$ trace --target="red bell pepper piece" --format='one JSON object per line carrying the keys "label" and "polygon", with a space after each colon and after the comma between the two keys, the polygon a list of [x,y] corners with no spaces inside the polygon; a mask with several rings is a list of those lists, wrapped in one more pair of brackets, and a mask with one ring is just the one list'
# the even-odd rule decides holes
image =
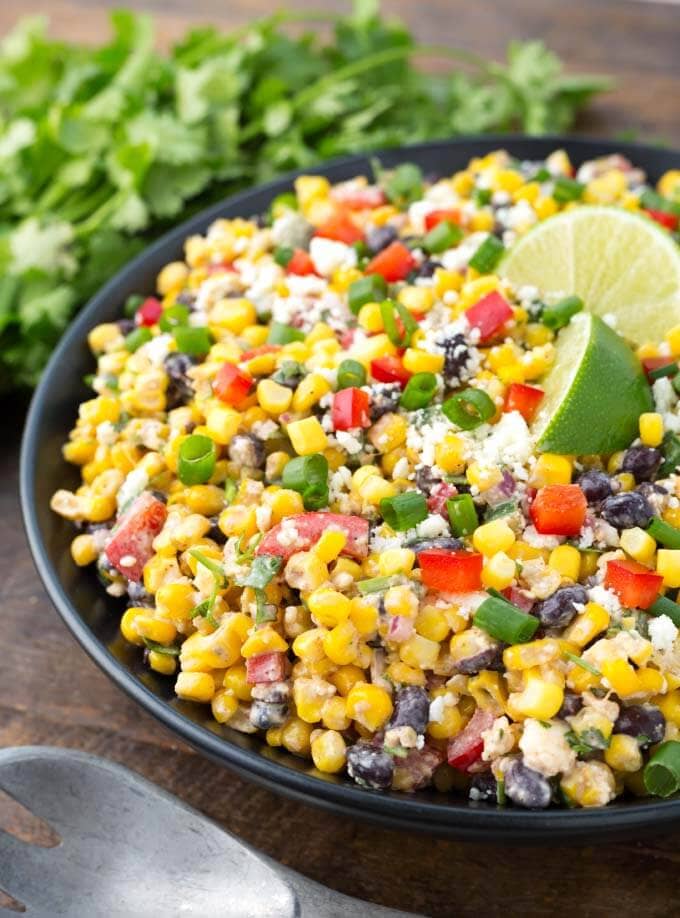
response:
{"label": "red bell pepper piece", "polygon": [[251,684],[280,682],[285,678],[286,668],[286,655],[282,652],[266,652],[249,657],[246,661],[247,684]]}
{"label": "red bell pepper piece", "polygon": [[437,548],[424,550],[418,553],[418,561],[422,574],[422,581],[428,588],[443,592],[460,593],[477,591],[481,589],[481,575],[483,564],[483,556],[478,553],[463,551],[452,551]]}
{"label": "red bell pepper piece", "polygon": [[677,214],[671,213],[664,211],[650,209],[646,209],[645,212],[650,218],[665,228],[672,232],[676,230],[680,221],[680,219]]}
{"label": "red bell pepper piece", "polygon": [[371,361],[371,374],[376,381],[387,383],[399,383],[403,388],[412,376],[411,372],[404,367],[401,359],[398,356],[390,355],[381,358],[377,358]]}
{"label": "red bell pepper piece", "polygon": [[346,213],[339,213],[331,217],[315,230],[314,235],[320,237],[342,242],[349,246],[364,239],[363,233]]}
{"label": "red bell pepper piece", "polygon": [[650,378],[650,373],[655,370],[669,366],[677,366],[677,362],[669,357],[660,356],[658,357],[651,357],[643,358],[641,362],[648,379]]}
{"label": "red bell pepper piece", "polygon": [[287,274],[302,275],[316,274],[316,270],[313,262],[309,254],[305,251],[301,249],[296,249],[286,267]]}
{"label": "red bell pepper piece", "polygon": [[331,197],[335,200],[351,210],[373,209],[381,206],[387,202],[386,196],[383,190],[379,186],[371,185],[370,186],[356,187],[347,186],[347,187],[338,186],[332,189],[331,193]]}
{"label": "red bell pepper piece", "polygon": [[254,382],[252,377],[233,363],[225,362],[218,371],[213,386],[213,391],[220,400],[231,406],[238,406],[248,395]]}
{"label": "red bell pepper piece", "polygon": [[344,532],[348,539],[341,553],[362,561],[368,555],[369,521],[358,516],[317,511],[304,513],[285,518],[283,522],[269,530],[259,544],[256,551],[257,555],[265,554],[281,556],[285,561],[296,552],[309,550],[319,539],[324,531],[329,528]]}
{"label": "red bell pepper piece", "polygon": [[128,580],[137,582],[142,579],[144,565],[154,554],[152,543],[163,527],[167,516],[167,508],[165,503],[157,498],[150,491],[145,491],[136,498],[129,509],[121,517],[114,528],[104,552],[109,562]]}
{"label": "red bell pepper piece", "polygon": [[332,422],[335,430],[344,431],[360,427],[367,428],[371,426],[369,412],[370,396],[360,388],[349,387],[338,392],[334,395],[332,407]]}
{"label": "red bell pepper piece", "polygon": [[525,591],[515,586],[510,586],[502,591],[503,595],[514,605],[521,609],[524,612],[529,613],[535,604],[534,598]]}
{"label": "red bell pepper piece", "polygon": [[625,607],[646,609],[653,603],[658,596],[663,583],[663,576],[654,572],[635,561],[623,559],[616,559],[608,562],[604,583],[605,587],[613,590],[618,596],[621,602]]}
{"label": "red bell pepper piece", "polygon": [[394,241],[374,257],[364,268],[366,274],[379,274],[388,282],[394,282],[404,280],[411,271],[415,268],[417,263],[410,250],[401,241]]}
{"label": "red bell pepper piece", "polygon": [[161,302],[154,297],[148,297],[135,312],[135,321],[138,326],[150,327],[156,324],[162,315],[163,309]]}
{"label": "red bell pepper piece", "polygon": [[577,535],[583,526],[586,517],[587,503],[585,496],[581,488],[575,484],[562,485],[558,484],[545,486],[539,489],[531,505],[530,512],[533,523],[537,531],[542,534],[565,535]]}
{"label": "red bell pepper piece", "polygon": [[425,231],[429,231],[438,225],[440,222],[447,221],[460,226],[460,211],[453,209],[438,209],[432,211],[425,215],[424,220]]}
{"label": "red bell pepper piece", "polygon": [[477,708],[465,728],[448,742],[447,759],[449,765],[459,771],[467,772],[481,757],[483,750],[484,742],[481,734],[492,726],[494,719],[493,713]]}
{"label": "red bell pepper piece", "polygon": [[518,411],[529,424],[533,419],[538,407],[544,396],[544,391],[539,388],[519,383],[512,383],[509,387],[506,397],[504,412]]}
{"label": "red bell pepper piece", "polygon": [[428,508],[431,513],[437,513],[448,519],[446,504],[447,500],[454,496],[458,493],[455,486],[447,482],[440,482],[434,485],[427,500],[427,504]]}
{"label": "red bell pepper piece", "polygon": [[269,344],[264,344],[245,351],[241,354],[240,359],[241,362],[247,361],[258,356],[269,353],[274,353],[281,350],[281,345]]}
{"label": "red bell pepper piece", "polygon": [[513,315],[512,308],[502,295],[496,291],[492,291],[467,310],[465,314],[471,327],[479,330],[480,340],[484,341],[494,336]]}

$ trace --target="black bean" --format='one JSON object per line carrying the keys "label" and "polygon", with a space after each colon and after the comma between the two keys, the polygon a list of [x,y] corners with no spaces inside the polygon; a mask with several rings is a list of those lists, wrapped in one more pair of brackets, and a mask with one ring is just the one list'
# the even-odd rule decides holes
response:
{"label": "black bean", "polygon": [[441,549],[453,551],[461,550],[463,546],[462,540],[451,537],[443,537],[428,539],[423,539],[408,543],[408,547],[411,548],[417,556],[421,551],[433,549]]}
{"label": "black bean", "polygon": [[505,770],[504,777],[506,794],[514,803],[525,808],[536,809],[546,808],[550,805],[552,794],[551,785],[544,776],[525,765],[521,759],[515,759]]}
{"label": "black bean", "polygon": [[189,402],[194,396],[194,389],[188,377],[188,372],[194,365],[195,361],[191,356],[178,352],[174,352],[167,355],[164,360],[164,369],[170,379],[166,393],[167,405],[169,410]]}
{"label": "black bean", "polygon": [[459,380],[462,380],[465,375],[464,370],[469,358],[469,349],[464,336],[460,333],[452,336],[439,339],[437,343],[444,351],[444,364],[443,373],[447,383],[454,383]]}
{"label": "black bean", "polygon": [[642,494],[645,498],[654,500],[656,498],[666,496],[668,492],[667,488],[657,483],[651,482],[641,482],[635,489],[636,492]]}
{"label": "black bean", "polygon": [[581,488],[589,504],[597,503],[609,497],[612,493],[612,488],[609,476],[605,473],[599,470],[592,469],[583,473],[579,478],[577,482]]}
{"label": "black bean", "polygon": [[474,675],[484,670],[503,671],[503,645],[500,644],[481,651],[469,657],[463,659],[456,662],[455,667],[457,672],[467,675]]}
{"label": "black bean", "polygon": [[129,581],[127,584],[127,592],[131,605],[135,606],[154,607],[154,598],[152,594],[146,591],[142,582]]}
{"label": "black bean", "polygon": [[654,448],[643,446],[633,446],[628,449],[624,456],[622,464],[622,470],[633,474],[637,482],[648,481],[652,479],[660,467],[663,457],[661,451]]}
{"label": "black bean", "polygon": [[226,536],[220,528],[218,524],[219,516],[214,516],[210,518],[211,527],[207,533],[207,537],[221,545],[226,544]]}
{"label": "black bean", "polygon": [[433,276],[436,270],[442,266],[441,263],[428,258],[420,265],[416,272],[416,277],[421,277],[425,278]]}
{"label": "black bean", "polygon": [[582,698],[579,694],[566,690],[564,694],[564,697],[562,705],[556,716],[562,719],[573,716],[582,708],[583,704]]}
{"label": "black bean", "polygon": [[232,439],[229,445],[228,454],[231,461],[245,467],[254,469],[263,467],[266,459],[265,449],[263,441],[255,435],[251,434],[237,434]]}
{"label": "black bean", "polygon": [[472,778],[469,790],[469,797],[472,801],[497,802],[497,781],[493,774],[489,771],[475,773]]}
{"label": "black bean", "polygon": [[288,716],[289,709],[287,703],[274,703],[256,700],[252,702],[249,715],[250,722],[257,728],[265,730],[283,724]]}
{"label": "black bean", "polygon": [[401,386],[397,383],[375,383],[371,386],[370,393],[370,402],[369,413],[371,421],[376,421],[384,415],[389,412],[395,411],[399,404],[402,391]]}
{"label": "black bean", "polygon": [[418,686],[407,686],[397,691],[394,700],[394,710],[387,729],[404,726],[410,726],[419,734],[424,734],[429,718],[429,699],[425,689]]}
{"label": "black bean", "polygon": [[371,254],[377,254],[397,239],[397,231],[391,226],[386,225],[369,229],[366,234],[366,245]]}
{"label": "black bean", "polygon": [[167,502],[167,496],[164,492],[154,489],[150,492],[155,499],[164,504],[168,503]]}
{"label": "black bean", "polygon": [[418,489],[427,495],[435,484],[439,483],[442,479],[440,475],[435,474],[430,466],[423,466],[415,471],[415,482]]}
{"label": "black bean", "polygon": [[614,733],[621,733],[637,737],[641,748],[646,748],[650,745],[660,742],[664,738],[666,721],[664,716],[658,707],[652,704],[622,706],[614,727]]}
{"label": "black bean", "polygon": [[637,527],[646,528],[654,515],[650,505],[643,495],[634,491],[632,492],[625,492],[610,496],[603,501],[600,510],[602,517],[611,525],[618,529],[625,529]]}
{"label": "black bean", "polygon": [[126,335],[132,331],[136,326],[134,319],[128,318],[122,318],[117,320],[116,324],[123,335]]}
{"label": "black bean", "polygon": [[354,779],[356,783],[366,787],[378,790],[385,790],[391,788],[394,770],[394,760],[389,754],[378,748],[365,743],[358,743],[347,750],[347,767],[349,775]]}
{"label": "black bean", "polygon": [[588,601],[587,592],[581,585],[562,587],[538,605],[536,612],[540,621],[545,627],[556,628],[566,627],[573,619],[577,613],[574,603],[584,604]]}
{"label": "black bean", "polygon": [[187,291],[182,291],[175,299],[175,303],[186,306],[192,311],[195,307],[197,296],[195,293]]}

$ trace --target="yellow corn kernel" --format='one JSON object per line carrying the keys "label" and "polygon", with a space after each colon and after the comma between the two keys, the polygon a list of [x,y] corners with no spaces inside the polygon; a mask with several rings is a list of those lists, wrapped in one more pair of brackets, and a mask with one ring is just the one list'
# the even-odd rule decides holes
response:
{"label": "yellow corn kernel", "polygon": [[503,653],[503,663],[507,670],[525,670],[537,666],[544,665],[560,658],[562,654],[562,648],[559,641],[553,638],[545,638],[521,644],[514,645],[506,648]]}
{"label": "yellow corn kernel", "polygon": [[263,653],[270,652],[286,652],[288,649],[288,645],[278,632],[272,628],[267,626],[257,630],[246,639],[241,648],[241,654],[244,659]]}
{"label": "yellow corn kernel", "polygon": [[110,519],[116,513],[116,501],[113,496],[109,496],[92,494],[84,496],[83,505],[83,514],[86,519],[91,522],[104,522]]}
{"label": "yellow corn kernel", "polygon": [[176,658],[170,654],[155,650],[149,650],[147,659],[149,666],[153,671],[166,675],[172,675],[176,672],[177,666]]}
{"label": "yellow corn kernel", "polygon": [[289,388],[273,381],[269,379],[262,379],[257,386],[257,398],[260,405],[265,411],[272,415],[277,416],[286,411],[291,405],[293,394]]}
{"label": "yellow corn kernel", "polygon": [[376,302],[368,302],[361,306],[357,315],[357,322],[360,328],[370,334],[376,334],[384,331],[384,326],[380,304]]}
{"label": "yellow corn kernel", "polygon": [[450,630],[450,626],[444,610],[432,605],[425,605],[418,614],[415,623],[416,632],[423,637],[436,642],[442,642],[447,638]]}
{"label": "yellow corn kernel", "polygon": [[325,177],[313,175],[304,175],[298,177],[294,183],[295,192],[297,196],[300,206],[303,209],[316,199],[328,197],[331,188],[330,183]]}
{"label": "yellow corn kernel", "polygon": [[351,621],[344,621],[334,627],[323,636],[323,645],[325,654],[332,662],[338,665],[347,665],[356,661],[358,653],[358,633]]}
{"label": "yellow corn kernel", "polygon": [[674,169],[666,172],[660,179],[657,186],[660,194],[665,197],[675,200],[680,198],[680,170]]}
{"label": "yellow corn kernel", "polygon": [[404,367],[412,373],[430,372],[435,373],[441,372],[443,368],[445,359],[443,354],[433,354],[426,351],[415,348],[408,348],[405,352],[403,359]]}
{"label": "yellow corn kernel", "polygon": [[602,806],[609,802],[615,795],[615,781],[612,772],[604,762],[595,761],[578,762],[570,771],[563,776],[560,782],[561,789],[572,804],[584,807]]}
{"label": "yellow corn kernel", "polygon": [[495,220],[493,213],[489,210],[481,210],[474,213],[470,221],[470,229],[474,232],[490,232],[493,228]]}
{"label": "yellow corn kernel", "polygon": [[437,443],[435,447],[435,463],[445,472],[449,474],[461,474],[465,468],[465,445],[461,438],[454,434],[449,433],[445,435],[441,442]]}
{"label": "yellow corn kernel", "polygon": [[[280,489],[269,496],[267,501],[272,513],[272,526],[280,523],[283,518],[304,512],[304,506],[302,496],[296,491],[288,489]],[[289,458],[286,453],[287,461]]]}
{"label": "yellow corn kernel", "polygon": [[75,537],[71,543],[70,550],[72,559],[77,566],[86,566],[94,562],[97,558],[99,553],[96,546],[94,538],[92,534],[82,534]]}
{"label": "yellow corn kernel", "polygon": [[373,465],[365,465],[360,467],[352,474],[352,487],[358,491],[360,487],[365,481],[368,478],[375,475],[380,477],[380,470]]}
{"label": "yellow corn kernel", "polygon": [[296,755],[305,757],[309,756],[311,735],[313,729],[311,725],[306,723],[296,716],[287,721],[285,725],[281,728],[281,744],[290,752]]}
{"label": "yellow corn kernel", "polygon": [[405,418],[394,413],[386,413],[372,426],[368,433],[368,438],[372,444],[381,453],[387,453],[405,444],[408,428],[408,424]]}
{"label": "yellow corn kernel", "polygon": [[292,646],[295,656],[308,663],[318,663],[324,658],[323,639],[325,632],[322,628],[312,628],[303,632],[295,638]]}
{"label": "yellow corn kernel", "polygon": [[131,607],[126,610],[121,619],[120,628],[122,634],[127,642],[140,646],[144,644],[143,638],[137,629],[136,624],[137,620],[141,617],[148,616],[149,611],[148,608],[135,607]]}
{"label": "yellow corn kernel", "polygon": [[387,721],[392,714],[393,707],[390,696],[386,690],[379,686],[363,682],[359,682],[352,687],[347,697],[347,712],[349,717],[368,730],[374,732],[380,729]]}
{"label": "yellow corn kernel", "polygon": [[215,324],[225,328],[237,335],[241,335],[247,327],[252,326],[257,322],[257,314],[254,304],[246,298],[231,298],[218,300],[211,310],[209,317],[210,324]]}
{"label": "yellow corn kernel", "polygon": [[676,325],[667,332],[665,336],[665,339],[669,346],[673,357],[680,357],[680,325]]}
{"label": "yellow corn kernel", "polygon": [[146,638],[156,643],[166,645],[170,644],[175,640],[177,633],[175,625],[172,622],[155,618],[151,615],[147,614],[146,616],[139,616],[135,619],[134,626],[142,638]]}
{"label": "yellow corn kernel", "polygon": [[560,545],[551,551],[548,563],[549,567],[559,573],[562,578],[568,579],[574,581],[578,580],[580,571],[581,561],[581,556],[579,551],[575,547],[567,545]]}
{"label": "yellow corn kernel", "polygon": [[680,550],[674,549],[658,549],[657,556],[656,571],[663,576],[663,585],[666,587],[675,588],[680,587]]}
{"label": "yellow corn kernel", "polygon": [[677,688],[663,696],[656,697],[652,700],[660,709],[667,721],[680,728],[680,689]]}
{"label": "yellow corn kernel", "polygon": [[507,711],[514,720],[522,720],[529,717],[539,720],[548,720],[555,716],[561,707],[564,699],[564,689],[556,683],[547,681],[539,668],[531,668],[525,672],[525,686],[522,692],[513,693],[508,696]]}
{"label": "yellow corn kernel", "polygon": [[477,675],[468,679],[467,690],[474,700],[478,708],[499,713],[505,710],[507,702],[507,690],[503,679],[499,673],[488,670],[483,670]]}
{"label": "yellow corn kernel", "polygon": [[476,462],[472,462],[466,469],[466,478],[469,484],[478,488],[480,492],[485,491],[497,484],[502,480],[502,473],[498,467],[485,467]]}
{"label": "yellow corn kernel", "polygon": [[191,618],[194,607],[194,590],[190,583],[184,582],[165,583],[158,588],[155,598],[157,614],[174,622],[186,621]]}
{"label": "yellow corn kernel", "polygon": [[379,571],[382,576],[389,576],[401,573],[409,574],[413,568],[415,561],[415,553],[410,549],[389,549],[381,553],[378,561]]}
{"label": "yellow corn kernel", "polygon": [[599,634],[608,628],[610,620],[610,615],[600,604],[589,602],[582,613],[579,613],[565,631],[563,635],[564,640],[581,648],[587,645]]}
{"label": "yellow corn kernel", "polygon": [[315,767],[320,771],[326,773],[337,773],[343,769],[346,759],[346,744],[341,734],[335,730],[328,730],[320,733],[311,740],[311,754]]}
{"label": "yellow corn kernel", "polygon": [[598,552],[590,550],[583,550],[580,552],[581,560],[580,559],[579,581],[584,581],[589,577],[594,575],[597,570],[597,565],[600,557]]}
{"label": "yellow corn kernel", "polygon": [[542,196],[535,200],[534,207],[536,214],[539,220],[543,220],[555,214],[558,209],[558,204],[552,197]]}
{"label": "yellow corn kernel", "polygon": [[482,572],[482,581],[487,589],[503,590],[510,586],[516,578],[516,563],[506,553],[501,551],[489,558],[484,565]]}
{"label": "yellow corn kernel", "polygon": [[363,364],[368,370],[371,361],[380,357],[392,355],[396,354],[396,347],[385,333],[379,333],[366,338],[365,340],[353,343],[347,354],[347,356]]}
{"label": "yellow corn kernel", "polygon": [[323,451],[328,444],[327,437],[317,417],[309,417],[288,424],[286,429],[292,445],[298,455],[304,456]]}
{"label": "yellow corn kernel", "polygon": [[541,346],[535,347],[530,351],[524,354],[521,361],[526,380],[530,381],[538,378],[546,373],[551,367],[554,361],[555,355],[555,349],[553,344],[549,343]]}
{"label": "yellow corn kernel", "polygon": [[343,531],[327,529],[322,535],[314,547],[314,551],[327,565],[337,559],[347,542],[347,536]]}
{"label": "yellow corn kernel", "polygon": [[613,770],[621,772],[637,772],[642,766],[642,755],[636,737],[625,734],[615,734],[611,737],[609,747],[604,751],[604,760]]}
{"label": "yellow corn kernel", "polygon": [[121,409],[119,401],[115,398],[104,396],[99,397],[83,402],[79,406],[78,414],[80,419],[83,423],[95,426],[106,421],[114,423],[119,419]]}
{"label": "yellow corn kernel", "polygon": [[205,703],[210,702],[215,694],[215,686],[213,678],[209,673],[201,672],[180,672],[177,678],[175,686],[175,692],[177,696],[185,700]]}
{"label": "yellow corn kernel", "polygon": [[239,708],[238,699],[226,690],[220,690],[214,696],[211,701],[212,714],[215,720],[219,723],[227,723],[233,716]]}
{"label": "yellow corn kernel", "polygon": [[346,697],[349,693],[354,685],[365,680],[365,675],[363,670],[355,664],[341,665],[335,672],[330,674],[328,678],[331,683],[336,686],[338,692],[342,697]]}
{"label": "yellow corn kernel", "polygon": [[293,411],[300,413],[308,412],[313,406],[317,404],[324,395],[331,391],[331,387],[328,381],[318,373],[309,373],[298,385],[293,397],[292,404]]}
{"label": "yellow corn kernel", "polygon": [[358,490],[359,494],[363,501],[376,507],[381,500],[395,496],[397,492],[397,488],[393,482],[389,482],[380,476],[377,475],[368,477]]}
{"label": "yellow corn kernel", "polygon": [[650,447],[657,447],[662,443],[664,434],[664,424],[662,415],[655,412],[648,412],[640,415],[639,424],[640,437],[643,445]]}
{"label": "yellow corn kernel", "polygon": [[448,739],[457,735],[463,729],[464,719],[459,708],[456,704],[445,704],[441,713],[437,721],[430,721],[427,727],[427,733],[434,739]]}
{"label": "yellow corn kernel", "polygon": [[617,169],[611,169],[596,178],[592,179],[586,187],[584,194],[584,199],[587,203],[596,204],[613,204],[626,190],[626,178],[621,170]]}
{"label": "yellow corn kernel", "polygon": [[647,564],[651,562],[657,547],[654,539],[644,530],[639,527],[634,527],[622,531],[620,539],[620,546],[630,557],[642,563]]}
{"label": "yellow corn kernel", "polygon": [[609,687],[621,697],[625,697],[636,694],[641,688],[636,672],[630,663],[623,659],[617,659],[613,660],[604,660],[601,665],[602,676],[607,680]]}
{"label": "yellow corn kernel", "polygon": [[570,484],[572,476],[572,462],[569,457],[555,454],[543,453],[538,458],[531,475],[530,482],[533,487],[540,488],[548,485],[563,484]]}
{"label": "yellow corn kernel", "polygon": [[539,323],[530,323],[526,326],[525,333],[525,339],[528,346],[532,348],[538,346],[551,342],[555,334],[545,326]]}
{"label": "yellow corn kernel", "polygon": [[183,493],[183,502],[188,509],[193,513],[208,517],[216,515],[224,508],[225,497],[223,488],[208,484],[194,485],[186,488]]}
{"label": "yellow corn kernel", "polygon": [[258,530],[256,514],[256,509],[253,507],[234,505],[224,509],[218,519],[218,527],[227,537],[236,536],[252,537]]}
{"label": "yellow corn kernel", "polygon": [[449,271],[442,268],[436,268],[434,278],[434,290],[436,297],[441,298],[447,293],[460,291],[462,287],[464,279],[461,273],[454,271]]}
{"label": "yellow corn kernel", "polygon": [[620,470],[625,453],[622,451],[618,451],[611,455],[607,463],[607,470],[609,474],[615,474]]}
{"label": "yellow corn kernel", "polygon": [[252,688],[247,681],[247,671],[245,665],[239,663],[229,667],[225,672],[223,680],[223,685],[227,692],[232,695],[237,699],[243,701],[249,701],[252,697]]}
{"label": "yellow corn kernel", "polygon": [[377,630],[378,622],[378,611],[375,606],[369,603],[362,597],[356,597],[351,600],[350,620],[357,630],[360,636],[365,637],[373,636]]}
{"label": "yellow corn kernel", "polygon": [[340,731],[348,729],[351,724],[351,720],[347,714],[347,710],[346,699],[338,695],[334,695],[326,699],[322,709],[322,715],[321,719],[323,724],[327,729]]}
{"label": "yellow corn kernel", "polygon": [[642,691],[651,694],[664,694],[667,689],[666,680],[659,670],[649,667],[641,667],[635,672]]}
{"label": "yellow corn kernel", "polygon": [[310,612],[316,621],[325,627],[332,628],[349,618],[351,603],[350,599],[334,589],[320,588],[311,593],[307,601]]}
{"label": "yellow corn kernel", "polygon": [[636,482],[635,478],[632,473],[626,472],[619,472],[615,477],[615,479],[618,483],[619,487],[618,488],[619,491],[627,492],[631,491],[635,488]]}
{"label": "yellow corn kernel", "polygon": [[286,565],[284,573],[287,584],[295,589],[310,591],[317,589],[325,583],[329,578],[328,568],[318,555],[312,552],[297,552],[291,556]]}
{"label": "yellow corn kernel", "polygon": [[388,614],[395,616],[413,617],[417,614],[418,608],[418,599],[415,593],[409,586],[403,585],[389,587],[384,596],[384,607]]}
{"label": "yellow corn kernel", "polygon": [[187,281],[189,273],[186,263],[179,261],[169,263],[162,268],[157,277],[156,285],[158,293],[163,296],[180,291]]}
{"label": "yellow corn kernel", "polygon": [[424,670],[433,669],[439,655],[440,646],[438,642],[429,639],[417,633],[406,640],[402,642],[399,648],[399,655],[401,660],[408,665],[417,668]]}
{"label": "yellow corn kernel", "polygon": [[[237,411],[224,405],[212,404],[205,411],[205,427],[207,435],[220,445],[228,445],[236,434],[239,428],[242,415]],[[180,445],[185,438],[181,436]]]}
{"label": "yellow corn kernel", "polygon": [[567,684],[570,689],[579,694],[598,686],[600,682],[600,677],[584,669],[576,664],[569,667],[567,678]]}
{"label": "yellow corn kernel", "polygon": [[476,549],[488,558],[499,552],[507,552],[515,542],[515,534],[505,520],[498,519],[479,526],[473,534],[473,544]]}
{"label": "yellow corn kernel", "polygon": [[63,445],[62,452],[65,460],[76,465],[85,465],[93,460],[97,447],[96,441],[90,441],[82,439],[75,439]]}
{"label": "yellow corn kernel", "polygon": [[90,331],[88,335],[88,345],[91,351],[96,354],[111,351],[123,345],[123,336],[120,329],[116,323],[104,323],[97,326]]}

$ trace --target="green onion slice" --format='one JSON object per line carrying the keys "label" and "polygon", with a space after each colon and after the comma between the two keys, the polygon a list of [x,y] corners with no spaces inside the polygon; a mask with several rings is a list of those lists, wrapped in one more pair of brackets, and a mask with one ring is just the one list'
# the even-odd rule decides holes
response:
{"label": "green onion slice", "polygon": [[670,549],[680,549],[680,529],[673,526],[658,517],[653,517],[646,531],[658,542]]}
{"label": "green onion slice", "polygon": [[525,613],[503,598],[492,595],[479,606],[473,617],[474,624],[496,639],[509,644],[515,644],[527,642],[533,637],[540,624],[538,618]]}
{"label": "green onion slice", "polygon": [[161,331],[166,332],[172,332],[178,326],[184,326],[188,324],[190,311],[185,305],[177,304],[164,310],[160,317],[159,324]]}
{"label": "green onion slice", "polygon": [[153,337],[149,327],[141,326],[132,331],[125,337],[124,342],[126,350],[133,353],[144,344],[150,341]]}
{"label": "green onion slice", "polygon": [[585,187],[583,184],[571,178],[560,176],[554,181],[553,198],[559,203],[565,203],[578,200],[582,197]]}
{"label": "green onion slice", "polygon": [[182,443],[179,450],[178,467],[178,474],[181,482],[186,485],[202,484],[208,481],[214,472],[217,455],[217,448],[215,443],[210,437],[198,434],[188,436]]}
{"label": "green onion slice", "polygon": [[482,274],[491,273],[497,265],[505,250],[501,241],[493,235],[489,235],[475,252],[469,262],[469,266],[473,268]]}
{"label": "green onion slice", "polygon": [[129,318],[133,318],[137,310],[144,302],[146,298],[138,294],[132,294],[126,299],[124,307],[124,315]]}
{"label": "green onion slice", "polygon": [[665,615],[669,617],[677,627],[680,627],[680,605],[672,600],[665,596],[659,596],[646,611],[649,615],[656,616]]}
{"label": "green onion slice", "polygon": [[428,513],[426,497],[419,491],[408,491],[390,498],[383,498],[380,502],[380,511],[386,523],[393,529],[397,531],[405,531],[413,528],[427,517]]}
{"label": "green onion slice", "polygon": [[304,341],[305,335],[303,332],[293,326],[278,322],[271,322],[267,343],[274,344],[283,345],[298,341]]}
{"label": "green onion slice", "polygon": [[569,324],[571,317],[584,310],[584,304],[581,298],[577,296],[570,296],[563,299],[551,306],[545,306],[541,314],[541,320],[543,324],[551,330],[556,331]]}
{"label": "green onion slice", "polygon": [[195,327],[178,325],[174,329],[173,334],[179,351],[190,356],[202,356],[208,353],[213,341],[212,336],[206,327],[198,326]]}
{"label": "green onion slice", "polygon": [[478,525],[478,514],[472,498],[470,494],[466,493],[449,498],[446,502],[446,505],[452,530],[455,536],[464,537],[473,533]]}
{"label": "green onion slice", "polygon": [[387,286],[386,282],[382,276],[377,274],[370,274],[355,281],[349,285],[348,292],[348,303],[351,311],[356,315],[364,304],[371,302],[379,302],[387,295]]}
{"label": "green onion slice", "polygon": [[450,220],[443,220],[431,229],[425,236],[423,240],[423,247],[429,254],[435,254],[443,252],[459,242],[463,235],[462,229]]}
{"label": "green onion slice", "polygon": [[645,787],[649,793],[655,796],[668,797],[680,790],[680,742],[671,740],[661,744],[652,755],[643,772],[643,779]]}
{"label": "green onion slice", "polygon": [[400,405],[407,410],[415,410],[423,408],[429,405],[436,391],[437,385],[437,380],[435,374],[428,372],[421,372],[413,375],[409,380],[400,398]]}
{"label": "green onion slice", "polygon": [[598,677],[602,675],[601,671],[596,667],[581,657],[566,650],[564,653],[565,658],[569,660],[581,668]]}
{"label": "green onion slice", "polygon": [[662,451],[665,459],[659,470],[657,477],[662,478],[672,474],[680,465],[680,439],[675,433],[669,432],[663,438]]}
{"label": "green onion slice", "polygon": [[[384,300],[380,306],[381,314],[385,330],[391,342],[398,347],[407,347],[413,334],[418,328],[418,324],[403,304],[390,300]],[[403,331],[398,327],[397,314],[401,321]]]}
{"label": "green onion slice", "polygon": [[358,581],[356,585],[360,592],[364,595],[371,593],[385,591],[393,584],[393,578],[389,576],[384,576],[382,577],[376,577]]}
{"label": "green onion slice", "polygon": [[329,494],[328,483],[329,468],[327,459],[320,452],[306,456],[296,457],[290,460],[283,469],[282,478],[282,486],[287,489],[294,490],[302,495],[305,508],[309,510],[318,510],[328,505]]}
{"label": "green onion slice", "polygon": [[347,359],[341,362],[338,369],[337,378],[337,390],[354,387],[359,388],[366,384],[367,375],[365,369],[362,364],[355,360]]}
{"label": "green onion slice", "polygon": [[453,396],[442,404],[442,411],[448,419],[462,430],[473,430],[492,418],[496,411],[496,406],[487,393],[479,389],[467,388]]}
{"label": "green onion slice", "polygon": [[275,262],[282,267],[285,268],[291,260],[294,254],[294,250],[290,247],[286,246],[280,246],[275,249],[273,257]]}

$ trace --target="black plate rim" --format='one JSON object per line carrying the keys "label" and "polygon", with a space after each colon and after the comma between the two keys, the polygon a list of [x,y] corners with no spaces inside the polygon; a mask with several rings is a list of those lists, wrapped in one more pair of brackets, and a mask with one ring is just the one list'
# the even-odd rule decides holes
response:
{"label": "black plate rim", "polygon": [[[167,232],[116,274],[82,309],[55,349],[31,401],[22,439],[20,465],[20,499],[25,530],[36,569],[59,615],[86,653],[125,693],[169,729],[205,755],[276,793],[350,817],[366,819],[393,828],[485,841],[521,840],[528,843],[550,840],[562,842],[607,835],[627,835],[646,828],[667,829],[680,820],[680,799],[616,803],[601,809],[578,809],[535,811],[510,808],[475,807],[462,798],[460,804],[434,803],[404,794],[379,794],[347,784],[334,783],[300,772],[242,748],[194,723],[153,693],[107,650],[83,621],[62,586],[49,556],[36,515],[34,479],[45,395],[57,380],[62,359],[75,341],[82,339],[97,313],[123,282],[135,275],[145,263],[219,216],[226,206],[246,204],[254,194],[275,194],[300,174],[322,174],[365,163],[366,154],[356,154],[295,171],[219,201]],[[573,149],[597,147],[602,155],[615,151],[631,157],[659,155],[659,149],[640,143],[620,143],[599,138],[553,134],[535,138],[520,134],[495,134],[446,139],[403,147],[398,151],[400,160],[413,160],[426,151],[470,149],[470,153],[532,142]],[[395,149],[371,154],[378,157],[395,158]],[[663,151],[680,159],[680,153]]]}

